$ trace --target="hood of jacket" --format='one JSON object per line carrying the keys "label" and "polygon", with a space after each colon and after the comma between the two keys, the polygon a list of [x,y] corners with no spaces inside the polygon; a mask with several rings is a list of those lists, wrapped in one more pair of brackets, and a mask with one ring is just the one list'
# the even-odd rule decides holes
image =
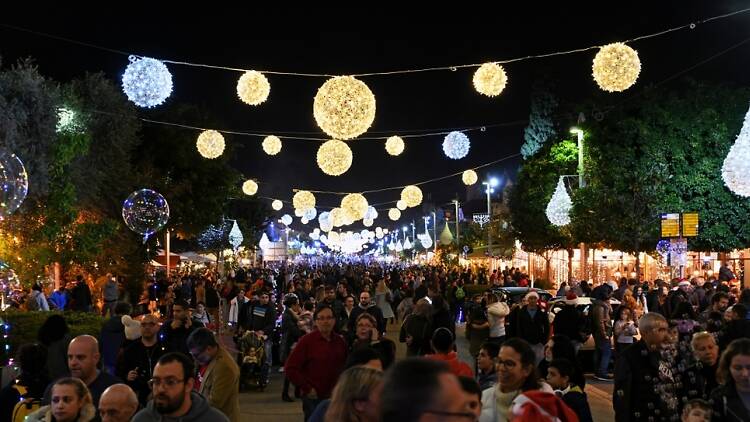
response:
{"label": "hood of jacket", "polygon": [[[211,408],[207,400],[201,395],[195,391],[191,391],[190,395],[192,403],[191,407],[187,414],[175,419],[178,419],[182,422],[197,422],[205,419],[206,414]],[[145,410],[156,420],[162,420],[162,416],[154,407],[154,401],[150,400]]]}

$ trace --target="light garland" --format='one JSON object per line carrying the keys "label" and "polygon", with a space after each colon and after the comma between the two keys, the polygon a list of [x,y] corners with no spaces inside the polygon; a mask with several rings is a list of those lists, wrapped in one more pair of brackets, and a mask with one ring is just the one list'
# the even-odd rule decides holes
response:
{"label": "light garland", "polygon": [[569,216],[572,206],[572,202],[570,197],[567,192],[563,181],[563,177],[560,176],[556,189],[549,202],[546,208],[546,216],[553,225],[560,227],[567,225],[571,222],[570,215]]}
{"label": "light garland", "polygon": [[396,208],[390,208],[388,212],[388,216],[392,221],[396,221],[400,219],[401,215],[401,211]]}
{"label": "light garland", "polygon": [[397,156],[401,154],[404,150],[405,146],[404,142],[402,138],[398,136],[392,136],[387,139],[385,144],[385,148],[388,153],[393,156]]}
{"label": "light garland", "polygon": [[122,78],[122,87],[129,100],[141,107],[150,108],[162,104],[170,95],[172,91],[172,76],[168,69],[161,61],[151,58],[144,57],[140,59],[134,56],[129,56],[130,63],[127,67]]}
{"label": "light garland", "polygon": [[625,90],[632,86],[636,81],[641,69],[641,63],[636,51],[630,47],[622,43],[613,43],[602,47],[595,57],[593,62],[592,71],[594,79],[601,89],[610,92],[620,92]]}
{"label": "light garland", "polygon": [[403,211],[407,209],[408,207],[405,201],[401,199],[399,199],[396,203],[396,208],[401,211]]}
{"label": "light garland", "polygon": [[198,138],[196,144],[197,150],[204,158],[211,159],[217,158],[223,154],[225,147],[225,142],[223,136],[218,132],[214,130],[206,130],[201,133]]}
{"label": "light garland", "polygon": [[726,186],[734,193],[739,196],[746,197],[750,197],[750,109],[746,115],[741,130],[723,162],[722,169],[722,178]]}
{"label": "light garland", "polygon": [[248,71],[239,78],[237,85],[237,94],[241,101],[249,105],[258,105],[266,101],[270,92],[270,84],[267,79],[262,73],[255,71]]}
{"label": "light garland", "polygon": [[357,137],[366,131],[374,121],[376,106],[375,97],[365,83],[351,76],[340,76],[329,79],[319,89],[314,99],[313,110],[314,117],[319,127],[327,134],[336,139],[348,140]]}
{"label": "light garland", "polygon": [[478,177],[477,173],[473,170],[467,170],[463,172],[462,176],[462,180],[465,185],[473,185],[478,181]]}
{"label": "light garland", "polygon": [[443,150],[446,156],[452,159],[459,159],[463,158],[468,154],[470,147],[470,139],[462,132],[458,131],[454,131],[446,135],[442,144]]}
{"label": "light garland", "polygon": [[251,196],[256,194],[258,190],[258,184],[253,180],[247,180],[243,183],[242,187],[243,193],[247,195]]}
{"label": "light garland", "polygon": [[272,209],[276,211],[278,211],[282,209],[283,207],[283,203],[282,201],[277,199],[272,202]]}
{"label": "light garland", "polygon": [[295,210],[299,210],[303,213],[308,210],[316,206],[316,199],[313,193],[305,190],[300,190],[294,194],[292,201]]}
{"label": "light garland", "polygon": [[319,168],[326,174],[333,176],[338,176],[344,173],[351,167],[353,156],[351,149],[346,143],[339,140],[330,140],[322,144],[318,150],[316,158]]}
{"label": "light garland", "polygon": [[408,207],[415,207],[421,204],[423,199],[423,195],[421,189],[414,185],[410,185],[402,189],[401,195],[401,199],[405,202]]}
{"label": "light garland", "polygon": [[356,193],[352,193],[343,197],[341,203],[341,207],[345,212],[348,215],[355,221],[363,219],[368,210],[369,205],[367,199],[362,194]]}
{"label": "light garland", "polygon": [[501,66],[495,63],[485,63],[477,69],[473,77],[473,84],[477,92],[490,97],[494,97],[500,94],[506,86],[507,78],[505,71]]}
{"label": "light garland", "polygon": [[265,153],[272,156],[277,154],[281,151],[282,147],[282,142],[277,136],[271,135],[266,137],[265,137],[262,143],[262,147]]}

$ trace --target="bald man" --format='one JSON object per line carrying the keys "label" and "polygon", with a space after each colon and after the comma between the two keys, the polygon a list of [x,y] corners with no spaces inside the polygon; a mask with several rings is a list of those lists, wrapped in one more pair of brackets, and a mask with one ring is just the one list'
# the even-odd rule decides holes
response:
{"label": "bald man", "polygon": [[138,409],[139,405],[136,395],[130,387],[124,384],[114,384],[106,389],[101,396],[98,409],[102,422],[126,422],[130,421],[132,417]]}
{"label": "bald man", "polygon": [[133,342],[126,347],[118,365],[117,375],[124,379],[127,385],[131,387],[136,394],[141,405],[146,406],[151,391],[147,383],[152,377],[153,371],[157,362],[166,352],[166,345],[162,343],[158,337],[160,329],[160,322],[153,314],[146,314],[141,321],[141,338]]}
{"label": "bald man", "polygon": [[[81,335],[74,338],[70,343],[68,347],[68,366],[71,377],[81,379],[87,386],[92,396],[94,406],[98,408],[100,398],[105,389],[114,384],[122,382],[119,378],[101,371],[97,368],[100,358],[98,341],[95,337],[88,335]],[[49,384],[45,393],[43,400],[44,405],[49,404],[53,382]]]}

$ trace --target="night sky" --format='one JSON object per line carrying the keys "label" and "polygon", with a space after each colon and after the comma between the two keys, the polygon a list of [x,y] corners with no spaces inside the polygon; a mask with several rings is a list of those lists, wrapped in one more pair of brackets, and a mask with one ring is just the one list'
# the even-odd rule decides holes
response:
{"label": "night sky", "polygon": [[[224,129],[278,134],[284,143],[281,153],[271,158],[262,151],[260,138],[224,135],[234,147],[233,165],[246,176],[260,180],[260,195],[290,200],[293,188],[353,192],[414,183],[452,173],[519,153],[529,112],[529,96],[533,82],[544,75],[555,82],[559,98],[568,104],[593,99],[604,108],[633,96],[649,84],[658,84],[719,52],[750,37],[750,12],[655,38],[632,43],[642,61],[642,72],[635,86],[621,94],[602,94],[591,77],[591,63],[596,51],[507,64],[508,84],[501,95],[492,99],[478,94],[471,85],[472,69],[362,78],[376,95],[377,111],[374,125],[364,136],[383,136],[383,140],[353,140],[354,163],[349,171],[339,178],[323,175],[314,160],[319,141],[284,140],[284,134],[299,133],[315,137],[326,137],[312,117],[312,99],[325,78],[270,75],[271,93],[267,102],[255,108],[239,102],[234,89],[240,73],[170,65],[175,89],[164,108],[187,102],[206,106],[221,118]],[[54,13],[55,21],[42,21],[26,16],[3,15],[3,23],[152,57],[251,69],[338,74],[373,72],[492,61],[615,42],[749,7],[750,1],[650,1],[648,8],[632,6],[606,10],[536,10],[532,13],[497,12],[498,18],[487,23],[464,21],[454,26],[447,15],[432,22],[384,21],[364,25],[360,33],[320,31],[337,27],[320,22],[295,25],[281,15],[255,27],[253,18],[241,24],[231,23],[232,9],[222,16],[212,15],[200,26],[198,16],[154,25],[136,24],[134,14],[118,12],[85,19],[65,19]],[[0,51],[5,67],[22,57],[32,56],[45,76],[62,81],[100,70],[118,83],[128,61],[125,56],[0,27]],[[405,153],[394,158],[384,151],[384,137],[414,131],[499,125],[482,132],[470,132],[471,150],[465,159],[451,160],[444,156],[441,146],[443,136],[407,139]],[[684,74],[692,78],[741,85],[750,84],[750,42]],[[428,199],[441,206],[457,196],[465,201],[468,191],[457,178],[421,186]],[[488,175],[513,179],[522,159],[517,157],[478,171],[481,180]],[[399,190],[367,195],[370,204],[398,200]],[[317,195],[319,204],[334,206],[340,201],[332,195]],[[417,218],[422,209],[409,209],[408,219]],[[154,111],[141,109],[141,117],[154,117]],[[469,207],[471,212],[482,206],[481,198]],[[388,221],[383,210],[377,223]],[[576,123],[562,119],[564,125]]]}

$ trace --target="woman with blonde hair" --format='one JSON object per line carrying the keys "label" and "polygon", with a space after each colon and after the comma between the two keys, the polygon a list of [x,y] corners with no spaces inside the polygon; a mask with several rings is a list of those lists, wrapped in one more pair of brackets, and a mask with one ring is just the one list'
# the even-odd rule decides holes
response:
{"label": "woman with blonde hair", "polygon": [[382,390],[382,384],[383,373],[371,368],[356,366],[349,369],[342,373],[333,391],[330,404],[325,416],[325,422],[379,422],[380,397]]}
{"label": "woman with blonde hair", "polygon": [[96,409],[93,404],[92,396],[84,382],[76,378],[63,378],[55,382],[51,390],[51,394],[50,405],[44,406],[27,417],[26,422],[90,422],[96,418]]}

